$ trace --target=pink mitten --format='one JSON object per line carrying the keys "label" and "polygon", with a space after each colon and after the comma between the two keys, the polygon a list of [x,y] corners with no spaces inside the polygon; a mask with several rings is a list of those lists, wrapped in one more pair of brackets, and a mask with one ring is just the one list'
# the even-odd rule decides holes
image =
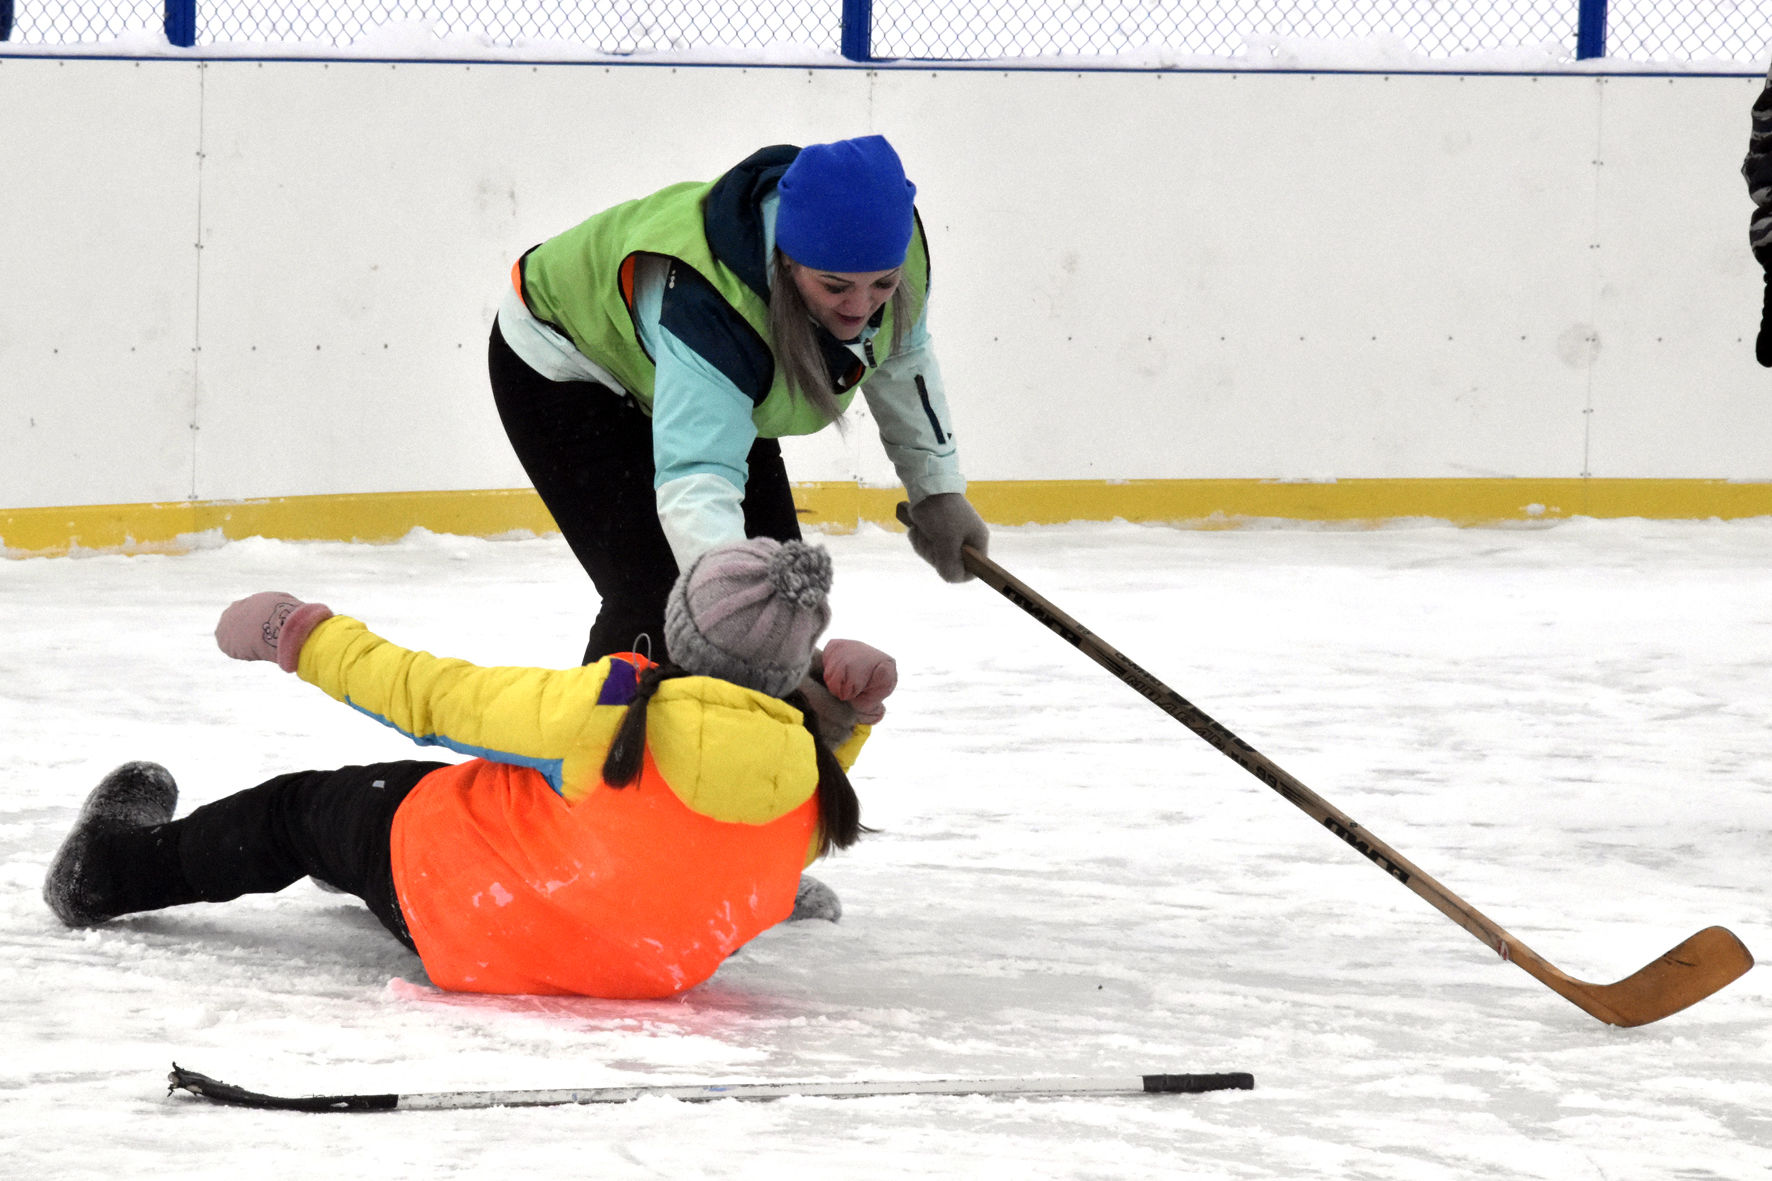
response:
{"label": "pink mitten", "polygon": [[214,632],[219,649],[234,659],[275,661],[285,671],[294,672],[298,665],[301,648],[314,628],[333,614],[326,605],[306,602],[283,592],[258,592],[236,601],[223,611]]}
{"label": "pink mitten", "polygon": [[883,651],[858,641],[838,639],[826,643],[822,656],[822,673],[824,683],[834,696],[854,707],[858,720],[871,725],[878,722],[884,717],[884,701],[896,688],[897,676],[895,660]]}

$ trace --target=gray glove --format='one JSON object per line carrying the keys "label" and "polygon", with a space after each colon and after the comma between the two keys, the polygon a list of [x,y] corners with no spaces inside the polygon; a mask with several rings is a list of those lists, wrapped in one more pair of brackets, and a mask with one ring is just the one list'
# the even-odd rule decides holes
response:
{"label": "gray glove", "polygon": [[972,579],[974,575],[966,569],[962,556],[962,546],[970,545],[982,554],[987,551],[989,536],[988,527],[961,493],[936,493],[909,506],[909,540],[915,552],[932,566],[945,581],[957,583]]}
{"label": "gray glove", "polygon": [[809,674],[797,687],[810,705],[817,732],[828,748],[835,750],[850,739],[859,720],[856,710],[848,703],[839,699],[813,674]]}

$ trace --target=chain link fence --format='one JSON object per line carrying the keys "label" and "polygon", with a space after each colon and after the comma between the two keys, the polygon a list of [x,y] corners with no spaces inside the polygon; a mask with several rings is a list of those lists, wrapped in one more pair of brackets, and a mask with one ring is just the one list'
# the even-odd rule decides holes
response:
{"label": "chain link fence", "polygon": [[[1627,60],[1661,60],[1672,56],[1682,60],[1725,60],[1765,66],[1772,39],[1772,4],[1761,1],[1660,4],[1652,0],[1609,0],[1608,55]],[[1677,47],[1677,54],[1668,53],[1665,47]]]}
{"label": "chain link fence", "polygon": [[479,39],[502,47],[544,42],[573,44],[599,54],[626,55],[645,51],[758,47],[786,43],[834,51],[842,34],[842,4],[836,0],[810,4],[709,3],[705,0],[636,0],[632,2],[560,2],[556,0],[433,0],[427,3],[380,0],[276,4],[215,0],[198,6],[198,42],[300,42],[342,46],[392,23],[418,23],[443,37]]}
{"label": "chain link fence", "polygon": [[1417,55],[1442,58],[1509,49],[1547,50],[1564,60],[1599,57],[1632,62],[1763,64],[1772,41],[1772,0],[1122,0],[1106,3],[1068,3],[1061,0],[394,0],[330,0],[291,4],[268,0],[0,0],[0,36],[43,45],[106,41],[143,28],[164,27],[175,45],[299,44],[319,48],[348,46],[389,25],[419,25],[437,36],[509,48],[566,44],[606,56],[665,51],[753,50],[791,46],[863,60],[911,59],[957,61],[1067,57],[1248,58],[1289,42],[1376,41]]}
{"label": "chain link fence", "polygon": [[1425,56],[1449,56],[1493,48],[1558,44],[1574,57],[1577,5],[1571,0],[1501,0],[1489,4],[1443,0],[1205,0],[1183,3],[1105,4],[1025,3],[920,3],[915,0],[879,0],[874,9],[874,43],[877,54],[888,57],[981,59],[1043,55],[1091,55],[1155,49],[1177,55],[1235,56],[1255,42],[1289,39],[1349,40],[1388,37]]}

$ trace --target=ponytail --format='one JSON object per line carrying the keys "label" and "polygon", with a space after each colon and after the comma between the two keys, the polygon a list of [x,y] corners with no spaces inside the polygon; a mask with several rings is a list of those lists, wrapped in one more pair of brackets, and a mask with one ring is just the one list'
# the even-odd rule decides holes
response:
{"label": "ponytail", "polygon": [[834,849],[847,849],[863,834],[876,831],[861,824],[859,798],[841,765],[818,732],[814,710],[803,693],[796,689],[783,700],[802,712],[804,725],[813,742],[818,775],[817,792],[819,818],[818,855],[822,856]]}
{"label": "ponytail", "polygon": [[601,773],[603,781],[612,788],[624,788],[634,783],[640,776],[643,768],[646,739],[648,704],[663,681],[688,674],[678,666],[667,661],[664,665],[652,666],[643,671],[638,679],[635,696],[627,707],[626,712],[608,751]]}

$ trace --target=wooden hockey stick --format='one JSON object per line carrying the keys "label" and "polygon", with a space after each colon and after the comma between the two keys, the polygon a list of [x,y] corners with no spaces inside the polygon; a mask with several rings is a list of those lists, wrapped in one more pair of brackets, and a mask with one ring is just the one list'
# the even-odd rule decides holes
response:
{"label": "wooden hockey stick", "polygon": [[[1737,936],[1720,925],[1701,930],[1628,977],[1611,984],[1591,984],[1565,974],[1243,740],[971,546],[965,546],[962,559],[970,572],[1105,668],[1484,943],[1585,1012],[1609,1024],[1629,1027],[1652,1023],[1700,1001],[1741,976],[1753,966],[1753,956]],[[899,520],[909,526],[907,504],[899,504]]]}

